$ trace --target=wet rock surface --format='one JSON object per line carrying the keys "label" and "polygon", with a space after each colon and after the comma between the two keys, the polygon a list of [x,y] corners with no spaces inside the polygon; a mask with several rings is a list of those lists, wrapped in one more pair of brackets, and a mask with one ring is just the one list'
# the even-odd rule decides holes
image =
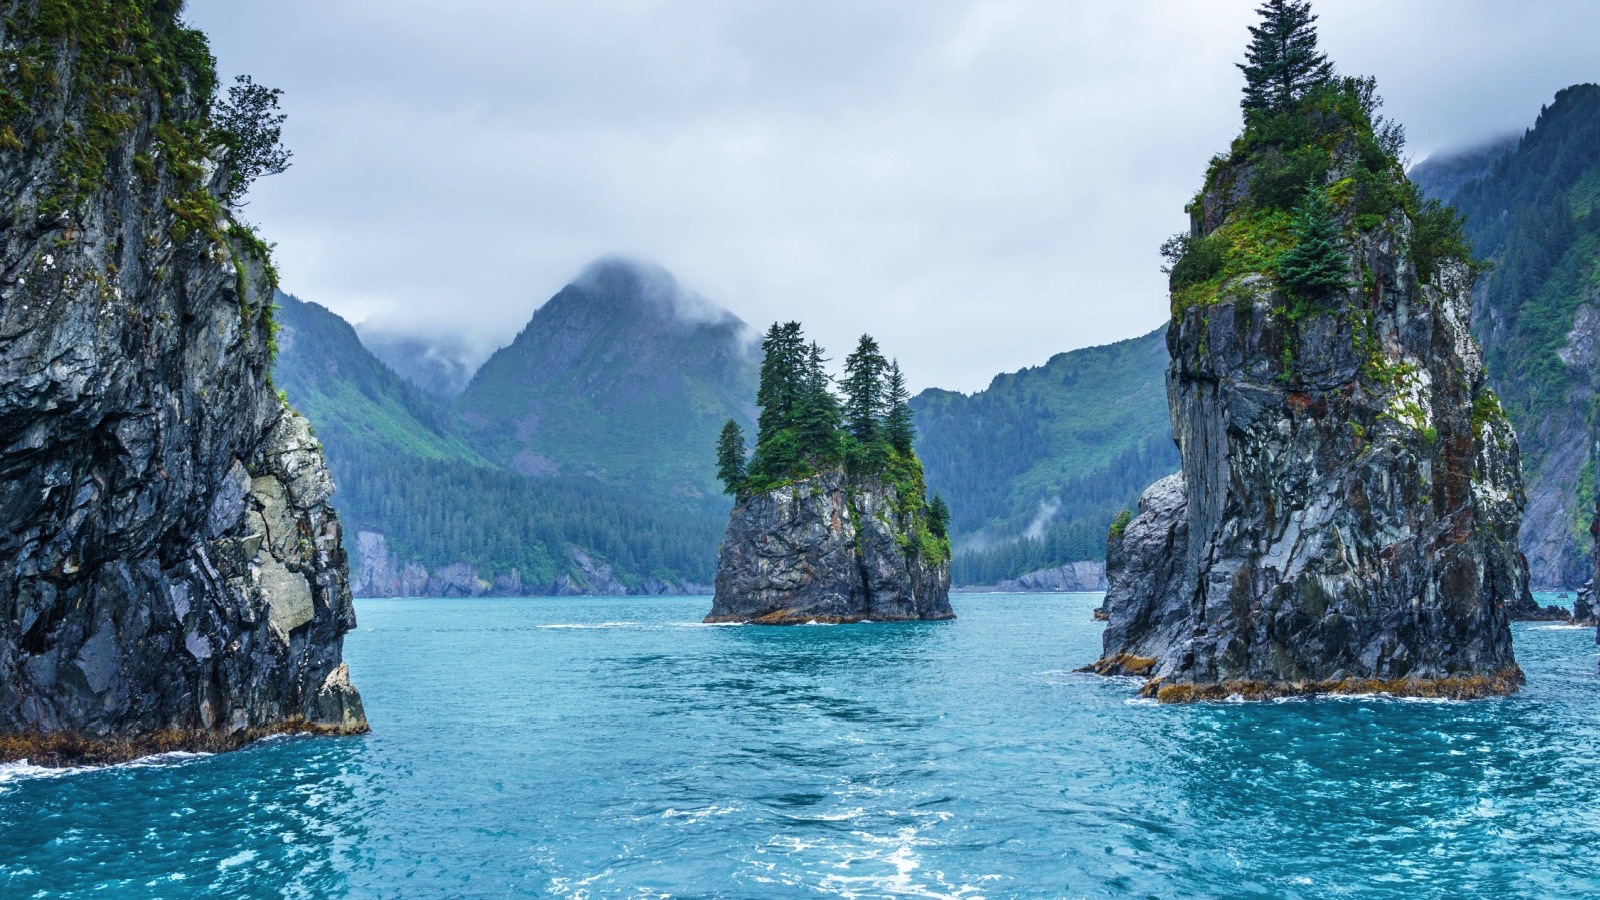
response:
{"label": "wet rock surface", "polygon": [[951,619],[955,617],[949,601],[950,561],[924,559],[913,537],[914,523],[901,516],[894,486],[875,478],[852,479],[835,470],[739,500],[733,511],[719,555],[713,607],[705,621],[788,624]]}
{"label": "wet rock surface", "polygon": [[[360,732],[367,728],[360,699],[341,660],[343,635],[355,625],[338,519],[329,501],[333,486],[309,424],[284,406],[268,381],[271,283],[264,260],[221,211],[208,230],[178,216],[179,200],[223,191],[213,165],[187,193],[164,162],[158,127],[177,127],[201,115],[192,80],[156,88],[137,70],[125,70],[117,113],[127,124],[106,149],[104,178],[66,203],[58,174],[79,149],[60,137],[83,129],[91,102],[74,76],[76,42],[52,44],[56,84],[73,86],[21,114],[14,126],[21,145],[0,155],[0,517],[0,759],[107,761],[172,749],[229,749],[261,735],[283,731]],[[31,7],[8,4],[6,45],[28,45]],[[153,28],[173,28],[169,14],[152,13]]]}
{"label": "wet rock surface", "polygon": [[[1509,623],[1515,612],[1535,612],[1517,536],[1524,504],[1516,437],[1487,387],[1478,348],[1467,331],[1470,272],[1449,262],[1424,283],[1407,257],[1410,223],[1400,214],[1356,237],[1350,249],[1352,286],[1318,307],[1289,315],[1290,303],[1264,275],[1243,276],[1220,290],[1217,301],[1177,310],[1169,335],[1168,396],[1183,472],[1148,489],[1136,517],[1110,543],[1104,655],[1093,671],[1147,677],[1146,694],[1171,701],[1241,696],[1255,698],[1319,692],[1373,692],[1462,697],[1511,693],[1523,679],[1513,656]],[[1233,198],[1207,195],[1201,210],[1227,206]]]}

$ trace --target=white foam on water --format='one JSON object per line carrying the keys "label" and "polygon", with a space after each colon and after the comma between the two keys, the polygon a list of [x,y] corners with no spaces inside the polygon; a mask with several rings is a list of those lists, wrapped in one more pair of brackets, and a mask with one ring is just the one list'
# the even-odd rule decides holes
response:
{"label": "white foam on water", "polygon": [[218,863],[218,869],[224,871],[230,868],[249,863],[258,857],[256,851],[247,849],[233,855],[222,860]]}
{"label": "white foam on water", "polygon": [[172,766],[196,759],[208,757],[213,754],[176,751],[138,758],[127,762],[104,766],[76,766],[50,767],[34,765],[27,760],[0,764],[0,794],[5,791],[5,785],[15,782],[62,777],[110,769],[134,769]]}
{"label": "white foam on water", "polygon": [[59,777],[89,771],[93,771],[95,767],[61,767],[55,768],[32,765],[27,759],[16,762],[0,764],[0,785],[15,781],[43,778]]}
{"label": "white foam on water", "polygon": [[672,808],[665,810],[660,816],[665,819],[682,819],[685,824],[697,824],[713,817],[725,816],[739,811],[738,807],[721,807],[713,805],[705,808],[685,810],[679,810]]}
{"label": "white foam on water", "polygon": [[[834,870],[823,877],[817,885],[821,891],[845,898],[896,896],[935,898],[942,900],[978,900],[985,896],[977,885],[949,885],[942,872],[928,871],[925,878],[918,878],[923,863],[914,848],[920,843],[926,843],[917,838],[915,827],[905,827],[893,836],[874,835],[866,832],[853,832],[854,836],[869,846],[873,845],[884,849],[855,848],[832,866]],[[854,875],[844,873],[863,863],[885,865],[893,869],[892,873]]]}
{"label": "white foam on water", "polygon": [[1549,624],[1545,625],[1531,626],[1526,630],[1535,631],[1555,630],[1560,631],[1583,631],[1587,632],[1595,630],[1594,626],[1566,624]]}
{"label": "white foam on water", "polygon": [[613,870],[609,868],[603,871],[586,877],[576,879],[569,877],[551,877],[550,888],[552,895],[561,896],[570,896],[576,898],[587,898],[591,895],[588,887],[595,882],[612,875]]}

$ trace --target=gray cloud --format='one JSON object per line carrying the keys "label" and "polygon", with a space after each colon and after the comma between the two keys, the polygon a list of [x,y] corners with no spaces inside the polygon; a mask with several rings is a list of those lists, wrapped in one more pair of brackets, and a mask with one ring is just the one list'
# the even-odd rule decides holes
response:
{"label": "gray cloud", "polygon": [[[854,0],[754,3],[725,0],[591,0],[582,4],[484,0],[282,0],[269,4],[190,0],[188,18],[210,34],[224,74],[247,72],[284,90],[294,168],[258,185],[246,213],[276,243],[286,288],[376,329],[456,333],[480,355],[517,332],[535,308],[597,257],[618,253],[661,263],[688,289],[760,326],[795,317],[836,354],[868,331],[904,363],[913,385],[977,390],[995,373],[1041,362],[1055,352],[1136,335],[1164,321],[1167,302],[1155,247],[1179,227],[1207,162],[1237,131],[1237,70],[1254,2]],[[1345,72],[1376,75],[1392,116],[1407,124],[1415,156],[1526,127],[1559,87],[1600,77],[1600,5],[1577,1],[1511,5],[1485,0],[1326,0],[1318,4],[1325,47]]]}

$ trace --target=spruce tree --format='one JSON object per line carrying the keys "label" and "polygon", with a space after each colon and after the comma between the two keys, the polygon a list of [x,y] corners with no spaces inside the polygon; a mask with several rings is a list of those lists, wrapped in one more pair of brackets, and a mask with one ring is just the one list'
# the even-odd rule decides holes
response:
{"label": "spruce tree", "polygon": [[869,335],[863,335],[858,343],[857,349],[846,359],[844,388],[846,396],[844,413],[846,425],[852,436],[862,445],[869,448],[881,441],[884,412],[884,375],[887,365],[876,341]]}
{"label": "spruce tree", "polygon": [[1315,24],[1317,17],[1311,12],[1309,0],[1267,0],[1257,11],[1262,20],[1260,24],[1249,28],[1252,38],[1246,52],[1247,62],[1239,65],[1246,78],[1242,107],[1246,110],[1282,111],[1312,88],[1331,80],[1334,67],[1319,50]]}
{"label": "spruce tree", "polygon": [[929,529],[936,537],[943,538],[948,537],[948,527],[950,519],[950,510],[942,495],[936,493],[929,506]]}
{"label": "spruce tree", "polygon": [[761,411],[758,423],[758,446],[773,438],[782,430],[793,427],[798,403],[802,394],[806,361],[806,350],[800,322],[773,323],[762,343],[764,353],[757,398]]}
{"label": "spruce tree", "polygon": [[1304,200],[1296,212],[1292,232],[1297,243],[1279,258],[1277,268],[1279,281],[1289,292],[1301,299],[1318,299],[1348,286],[1349,258],[1341,247],[1339,227],[1330,210],[1324,193],[1313,184],[1308,186]]}
{"label": "spruce tree", "polygon": [[812,341],[807,352],[806,366],[802,396],[796,410],[796,427],[800,444],[807,456],[824,463],[836,461],[839,455],[840,433],[842,411],[839,401],[832,391],[832,380],[825,368],[826,360],[820,345]]}
{"label": "spruce tree", "polygon": [[885,392],[885,402],[887,409],[885,424],[886,437],[890,445],[901,454],[911,454],[914,437],[914,427],[909,406],[909,395],[902,372],[896,359],[890,364]]}
{"label": "spruce tree", "polygon": [[746,477],[746,440],[742,429],[736,420],[729,419],[722,430],[718,442],[718,477],[724,484],[726,494],[737,494],[742,487]]}

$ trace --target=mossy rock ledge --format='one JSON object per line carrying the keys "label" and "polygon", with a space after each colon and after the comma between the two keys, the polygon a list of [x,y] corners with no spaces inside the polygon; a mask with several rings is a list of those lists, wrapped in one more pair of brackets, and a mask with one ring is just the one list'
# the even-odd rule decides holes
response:
{"label": "mossy rock ledge", "polygon": [[[1348,263],[1348,285],[1310,302],[1285,290],[1270,271],[1233,276],[1202,302],[1175,303],[1169,334],[1168,398],[1182,472],[1148,488],[1132,521],[1108,539],[1108,586],[1103,658],[1087,670],[1145,679],[1145,694],[1165,702],[1356,693],[1468,698],[1510,694],[1524,681],[1513,655],[1510,621],[1536,612],[1518,539],[1524,503],[1516,437],[1487,383],[1479,349],[1468,330],[1472,271],[1461,260],[1443,259],[1422,275],[1413,260],[1414,221],[1399,207],[1374,223],[1336,206]],[[1197,239],[1233,220],[1254,159],[1219,164],[1192,210]],[[1345,176],[1337,152],[1323,184],[1337,187]]]}
{"label": "mossy rock ledge", "polygon": [[949,601],[950,564],[947,556],[927,557],[917,535],[916,513],[903,514],[894,484],[875,477],[852,478],[839,468],[738,499],[720,550],[712,611],[704,620],[709,623],[790,624],[941,620],[955,617]]}
{"label": "mossy rock ledge", "polygon": [[[355,625],[339,520],[329,502],[334,487],[308,422],[287,408],[270,384],[272,275],[262,247],[218,205],[226,187],[213,160],[179,155],[206,126],[206,93],[215,80],[202,37],[174,21],[174,4],[12,2],[0,31],[10,62],[0,74],[10,116],[0,157],[0,534],[0,761],[27,758],[39,764],[109,762],[171,750],[226,750],[271,733],[362,733],[368,724],[342,658],[342,636]],[[80,177],[91,148],[96,177]]]}

